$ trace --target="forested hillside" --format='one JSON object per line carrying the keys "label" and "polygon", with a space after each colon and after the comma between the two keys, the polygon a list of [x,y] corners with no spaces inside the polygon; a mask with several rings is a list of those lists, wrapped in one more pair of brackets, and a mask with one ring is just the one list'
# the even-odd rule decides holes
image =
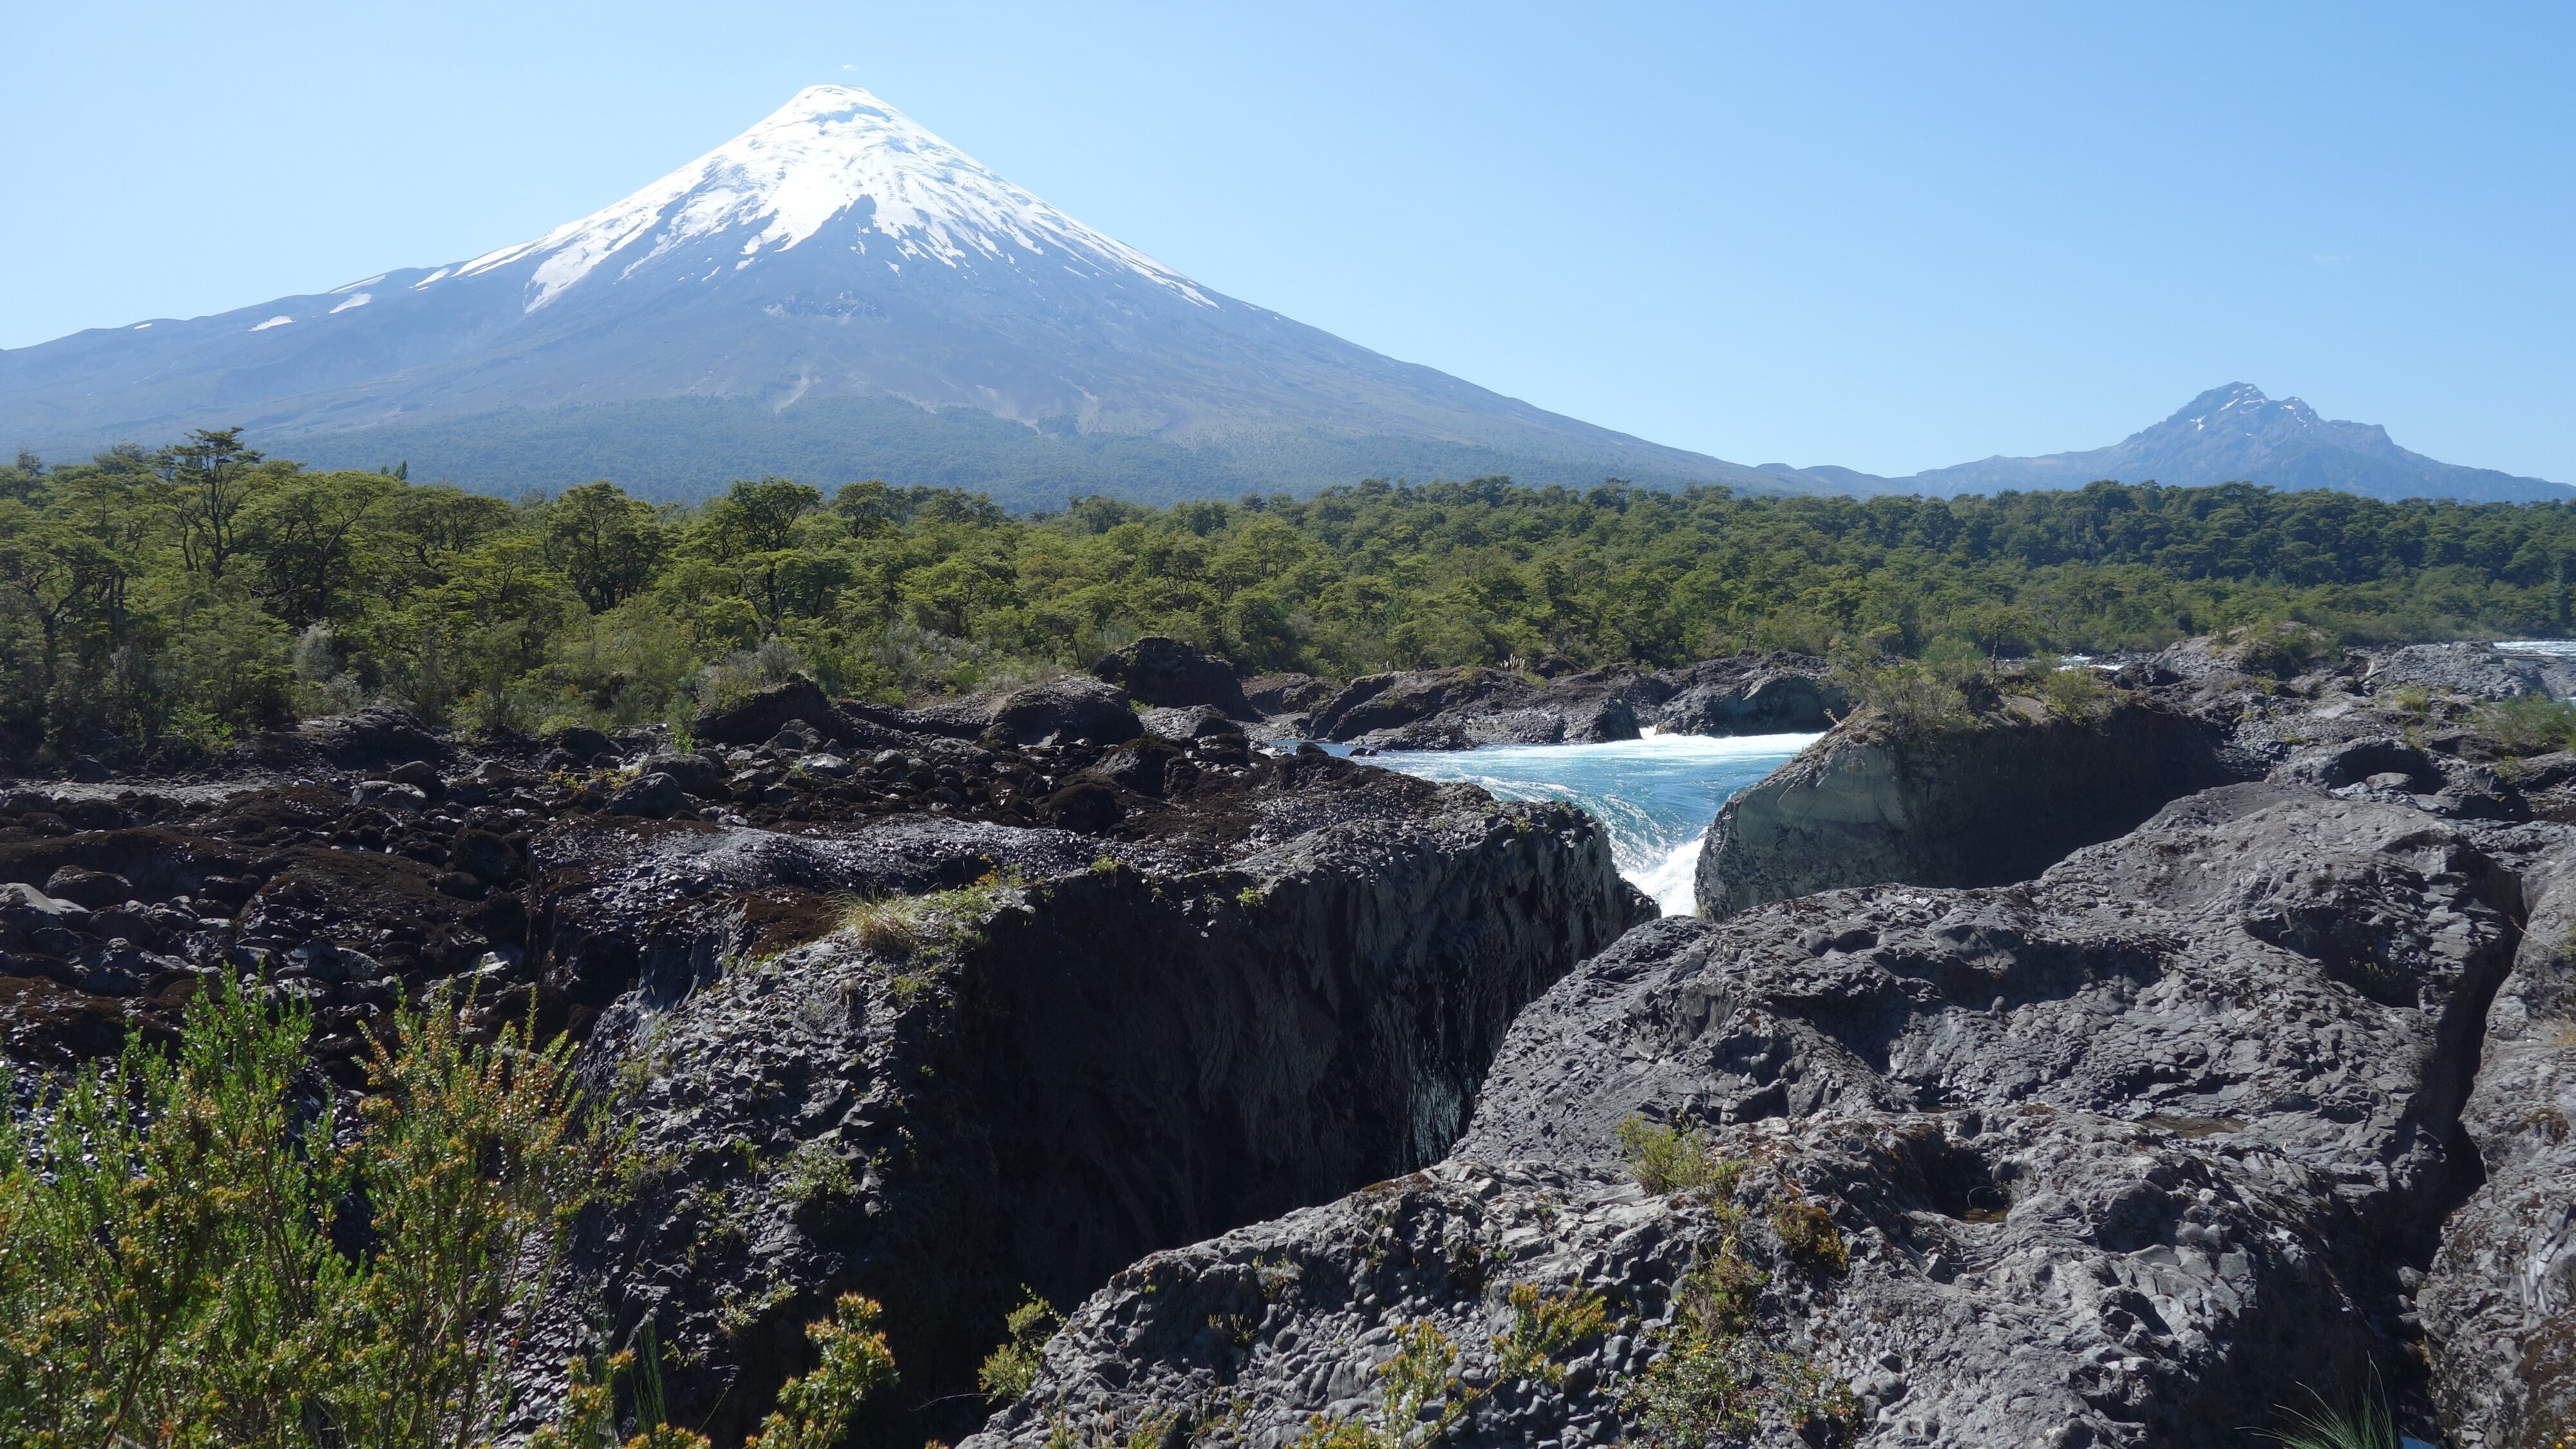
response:
{"label": "forested hillside", "polygon": [[649,506],[605,481],[512,502],[378,473],[315,472],[244,449],[233,432],[201,432],[159,452],[126,447],[79,466],[0,468],[0,722],[11,754],[187,757],[249,729],[382,699],[464,728],[533,730],[566,719],[614,726],[685,715],[700,701],[790,668],[809,670],[834,690],[888,699],[1013,681],[1080,664],[1142,632],[1176,633],[1252,667],[1348,676],[1386,667],[1511,660],[1556,651],[1588,663],[1672,664],[1748,646],[1848,655],[1917,654],[1936,644],[2007,653],[2135,648],[2258,618],[2299,618],[2352,641],[2565,632],[2576,575],[2576,507],[2382,502],[2340,494],[2116,486],[1981,498],[1752,498],[1711,487],[1673,495],[1610,483],[1586,491],[1518,488],[1502,478],[1407,487],[1371,480],[1299,501],[1282,496],[1150,508],[1093,497],[1025,518],[963,492],[855,483],[830,494],[786,479],[744,481],[699,507]]}

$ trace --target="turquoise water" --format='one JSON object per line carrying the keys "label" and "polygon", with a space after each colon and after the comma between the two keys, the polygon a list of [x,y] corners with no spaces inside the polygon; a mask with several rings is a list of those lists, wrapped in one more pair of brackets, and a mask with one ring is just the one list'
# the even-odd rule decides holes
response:
{"label": "turquoise water", "polygon": [[1620,873],[1656,899],[1666,914],[1690,914],[1694,908],[1693,874],[1702,839],[1722,802],[1752,785],[1821,736],[1811,733],[1716,738],[1666,734],[1612,743],[1485,747],[1465,752],[1389,752],[1370,762],[1426,779],[1474,782],[1501,799],[1561,799],[1589,811],[1608,828]]}

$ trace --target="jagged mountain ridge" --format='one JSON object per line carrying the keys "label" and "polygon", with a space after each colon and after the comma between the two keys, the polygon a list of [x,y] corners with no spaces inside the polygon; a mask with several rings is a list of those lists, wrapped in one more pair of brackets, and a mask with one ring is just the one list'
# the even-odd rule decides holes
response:
{"label": "jagged mountain ridge", "polygon": [[[405,456],[417,473],[498,489],[554,486],[606,473],[652,494],[682,497],[763,468],[868,477],[880,455],[943,460],[948,477],[1023,502],[1060,503],[1066,484],[1152,497],[1310,487],[1371,472],[1511,472],[1529,481],[1721,482],[1770,492],[1820,488],[1592,426],[1386,356],[1206,288],[1045,204],[860,89],[816,85],[734,140],[614,204],[532,241],[449,266],[392,271],[335,289],[196,319],[93,330],[0,355],[0,442],[65,453],[202,425],[240,423],[271,448],[320,463],[367,466]],[[619,451],[618,441],[641,433],[656,444]]]}
{"label": "jagged mountain ridge", "polygon": [[2576,489],[2544,480],[2440,462],[2397,445],[2381,425],[2325,419],[2299,398],[2271,399],[2252,384],[2239,382],[2205,392],[2164,420],[2110,447],[2034,457],[1998,457],[1889,479],[1837,467],[1794,468],[1783,464],[1762,464],[1763,471],[1838,491],[1920,493],[1934,496],[2077,487],[2101,479],[2200,487],[2241,480],[2288,491],[2324,488],[2386,499],[2429,497],[2487,501],[2576,500]]}

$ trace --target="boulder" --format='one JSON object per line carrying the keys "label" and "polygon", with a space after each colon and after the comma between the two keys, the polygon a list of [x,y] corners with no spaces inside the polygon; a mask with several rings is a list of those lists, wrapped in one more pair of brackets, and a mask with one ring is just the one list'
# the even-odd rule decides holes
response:
{"label": "boulder", "polygon": [[1854,717],[1720,810],[1698,857],[1696,884],[1701,913],[1721,918],[1764,903],[1827,889],[1884,882],[1947,886],[1991,885],[2029,878],[2080,846],[2122,835],[2171,799],[2262,771],[2226,754],[2223,733],[2200,719],[2130,696],[2120,696],[2099,717],[2078,721],[2048,712],[1978,715],[1954,726],[1901,734],[1874,713]]}
{"label": "boulder", "polygon": [[617,753],[616,742],[603,731],[586,726],[568,725],[545,735],[545,742],[569,756],[577,765],[588,766],[606,759],[613,759]]}
{"label": "boulder", "polygon": [[991,715],[984,736],[997,743],[1018,746],[1059,744],[1077,741],[1097,745],[1119,744],[1139,737],[1145,730],[1118,687],[1096,679],[1072,676],[1012,692],[999,701]]}
{"label": "boulder", "polygon": [[693,737],[701,743],[754,746],[768,741],[792,721],[803,721],[811,727],[824,727],[835,718],[831,702],[817,683],[801,674],[782,682],[766,686],[730,703],[699,712],[693,724]]}
{"label": "boulder", "polygon": [[660,772],[646,773],[619,788],[609,797],[608,808],[611,813],[654,819],[666,819],[690,806],[688,795],[672,775]]}
{"label": "boulder", "polygon": [[1142,712],[1140,719],[1148,734],[1185,744],[1196,739],[1225,736],[1242,737],[1245,732],[1240,724],[1213,706],[1196,705],[1185,707],[1154,708]]}
{"label": "boulder", "polygon": [[1128,696],[1150,706],[1177,707],[1200,705],[1216,708],[1234,720],[1252,722],[1262,716],[1247,700],[1232,664],[1166,636],[1146,636],[1103,657],[1092,667],[1092,674],[1123,689]]}
{"label": "boulder", "polygon": [[1809,674],[1763,669],[1724,683],[1701,684],[1687,687],[1653,712],[1651,719],[1663,732],[1711,736],[1822,732],[1851,707],[1842,688]]}
{"label": "boulder", "polygon": [[126,877],[108,872],[67,865],[54,871],[45,883],[43,894],[98,910],[121,904],[134,896],[134,885]]}
{"label": "boulder", "polygon": [[2412,686],[2493,701],[2533,694],[2565,695],[2571,682],[2562,678],[2553,685],[2551,664],[2562,674],[2568,669],[2568,661],[2502,651],[2480,642],[2404,646],[2374,656],[2364,678],[2377,691]]}
{"label": "boulder", "polygon": [[728,771],[716,761],[703,754],[664,753],[647,756],[640,768],[645,774],[666,774],[686,793],[701,799],[720,800],[727,797],[724,780]]}
{"label": "boulder", "polygon": [[351,798],[357,804],[378,809],[415,812],[425,809],[428,803],[428,796],[416,786],[385,779],[361,780],[351,788]]}
{"label": "boulder", "polygon": [[1246,701],[1262,716],[1272,716],[1302,712],[1324,703],[1335,692],[1329,683],[1314,676],[1300,673],[1275,673],[1255,676],[1242,682],[1241,687]]}

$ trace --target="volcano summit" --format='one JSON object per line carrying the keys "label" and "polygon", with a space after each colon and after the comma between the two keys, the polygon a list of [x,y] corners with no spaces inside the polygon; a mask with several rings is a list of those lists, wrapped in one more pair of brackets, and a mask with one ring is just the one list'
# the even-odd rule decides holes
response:
{"label": "volcano summit", "polygon": [[1509,473],[1527,482],[1720,482],[1764,492],[1831,491],[1582,423],[1380,354],[1204,287],[1021,190],[863,90],[816,85],[732,141],[616,203],[528,242],[447,266],[399,271],[208,317],[93,330],[0,355],[0,443],[66,454],[197,426],[242,423],[261,444],[320,465],[370,467],[404,458],[416,472],[495,490],[558,486],[604,474],[650,496],[693,497],[745,473],[791,472],[819,484],[866,476],[984,488],[1010,504],[1053,504],[1089,488],[1148,500],[1315,487],[1364,475]]}

